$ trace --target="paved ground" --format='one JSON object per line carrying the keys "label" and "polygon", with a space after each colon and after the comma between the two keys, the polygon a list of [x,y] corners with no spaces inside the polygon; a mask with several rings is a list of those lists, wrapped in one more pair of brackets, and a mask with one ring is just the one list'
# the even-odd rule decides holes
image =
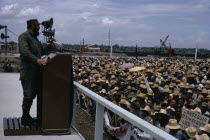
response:
{"label": "paved ground", "polygon": [[[3,118],[6,117],[20,117],[21,115],[22,92],[22,88],[19,79],[19,73],[0,73],[0,140],[81,140],[80,136],[75,132],[72,133],[72,135],[60,136],[4,136],[3,129]],[[36,115],[36,100],[34,100],[33,106],[32,106],[30,114],[35,117]]]}

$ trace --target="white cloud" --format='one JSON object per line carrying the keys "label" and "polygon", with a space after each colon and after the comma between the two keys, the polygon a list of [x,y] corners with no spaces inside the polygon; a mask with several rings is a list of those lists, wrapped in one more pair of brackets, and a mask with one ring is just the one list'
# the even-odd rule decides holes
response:
{"label": "white cloud", "polygon": [[103,18],[102,21],[103,24],[113,24],[113,20],[110,19],[106,17],[107,18]]}
{"label": "white cloud", "polygon": [[24,16],[37,15],[40,13],[40,8],[39,7],[35,7],[33,8],[28,8],[22,9],[18,15],[16,16],[20,17]]}
{"label": "white cloud", "polygon": [[[174,2],[163,0],[158,1],[154,0],[147,1],[147,0],[136,1],[122,0],[124,1],[102,0],[66,0],[62,1],[56,0],[32,0],[34,1],[23,0],[19,1],[15,0],[0,0],[0,14],[1,24],[6,25],[13,31],[18,34],[19,34],[26,30],[26,21],[30,18],[36,18],[40,21],[46,20],[52,17],[54,20],[53,28],[56,28],[56,37],[59,42],[64,43],[77,43],[84,37],[87,43],[98,44],[107,44],[108,40],[108,32],[110,27],[112,36],[111,36],[113,44],[130,44],[135,45],[136,41],[133,40],[139,40],[141,45],[148,46],[159,45],[159,39],[170,33],[170,40],[174,47],[178,46],[181,47],[191,47],[196,39],[202,43],[204,47],[209,46],[210,42],[209,39],[210,29],[208,25],[209,21],[208,15],[210,14],[210,5],[209,0],[195,0],[185,1],[179,0]],[[205,31],[209,33],[205,35],[198,35],[198,31]],[[181,38],[180,42],[177,38]],[[41,39],[43,36],[39,35]],[[194,36],[190,38],[193,34]]]}
{"label": "white cloud", "polygon": [[95,4],[92,5],[94,9],[95,8],[100,8],[100,5],[95,3]]}
{"label": "white cloud", "polygon": [[4,14],[9,14],[13,12],[13,9],[14,11],[17,7],[18,5],[19,4],[16,3],[12,4],[6,5],[1,8],[1,13]]}
{"label": "white cloud", "polygon": [[91,17],[90,16],[94,15],[90,12],[84,12],[76,14],[71,14],[78,17],[79,18],[81,18],[85,20],[87,20]]}

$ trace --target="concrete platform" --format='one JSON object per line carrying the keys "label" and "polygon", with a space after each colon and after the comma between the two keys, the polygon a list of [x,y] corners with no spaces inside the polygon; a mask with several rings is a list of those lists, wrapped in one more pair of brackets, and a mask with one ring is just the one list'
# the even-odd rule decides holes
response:
{"label": "concrete platform", "polygon": [[[0,73],[0,140],[81,140],[83,139],[76,130],[73,130],[72,135],[54,136],[4,136],[3,123],[3,118],[6,117],[21,117],[21,112],[22,112],[21,108],[23,95],[22,90],[21,84],[19,80],[19,73]],[[36,99],[35,99],[30,112],[31,116],[35,117],[36,115]]]}

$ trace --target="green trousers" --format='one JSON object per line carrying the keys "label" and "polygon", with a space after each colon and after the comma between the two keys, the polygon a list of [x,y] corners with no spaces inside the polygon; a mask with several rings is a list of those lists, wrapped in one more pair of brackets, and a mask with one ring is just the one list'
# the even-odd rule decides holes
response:
{"label": "green trousers", "polygon": [[28,114],[29,114],[31,106],[32,106],[33,101],[37,95],[37,117],[42,117],[40,116],[41,104],[42,86],[42,73],[40,71],[36,71],[32,70],[29,72],[21,72],[24,73],[24,77],[21,78],[21,83],[23,90],[23,100],[22,105],[23,115]]}

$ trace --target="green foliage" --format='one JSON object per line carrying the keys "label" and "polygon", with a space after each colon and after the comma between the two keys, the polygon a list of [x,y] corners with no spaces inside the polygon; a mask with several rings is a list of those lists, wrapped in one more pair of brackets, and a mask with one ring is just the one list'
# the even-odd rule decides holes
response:
{"label": "green foliage", "polygon": [[[164,56],[168,56],[169,49],[160,49],[160,47],[158,46],[155,47],[138,47],[138,54],[141,56],[151,55]],[[195,53],[195,48],[172,48],[172,56],[181,56],[194,57]],[[134,46],[121,46],[117,44],[116,44],[112,46],[113,48],[113,52],[116,53],[127,53],[130,55],[136,56],[135,55],[136,47]],[[77,44],[71,45],[73,44],[61,44],[63,45],[65,49],[70,50],[79,51],[80,47],[81,46]],[[198,49],[198,57],[210,57],[210,50],[206,49]],[[106,45],[98,45],[96,44],[91,46],[98,47],[99,47],[101,52],[110,52],[110,46]],[[89,45],[84,45],[87,46]]]}

